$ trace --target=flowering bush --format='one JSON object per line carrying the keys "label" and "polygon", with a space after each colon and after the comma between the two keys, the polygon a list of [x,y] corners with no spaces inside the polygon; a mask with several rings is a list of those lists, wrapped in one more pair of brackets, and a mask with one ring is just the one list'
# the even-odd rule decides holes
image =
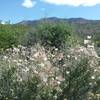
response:
{"label": "flowering bush", "polygon": [[0,55],[0,99],[3,100],[91,100],[95,99],[98,100],[97,98],[100,98],[100,89],[99,91],[100,85],[99,87],[100,79],[100,70],[99,72],[100,66],[98,62],[99,62],[99,58],[95,54],[93,51],[94,49],[78,46],[80,47],[68,48],[64,48],[61,50],[55,47],[50,47],[47,49],[43,48],[45,47],[43,46],[38,43],[37,44],[30,48],[24,47],[20,45],[16,48],[7,49],[4,53]]}
{"label": "flowering bush", "polygon": [[[22,40],[27,40],[26,43],[23,43],[24,45],[26,44],[26,46],[18,45],[15,47],[12,42],[14,42],[11,40],[10,49],[5,49],[9,47],[4,47],[5,51],[0,52],[0,100],[99,100],[100,98],[100,58],[95,50],[94,44],[91,40],[92,36],[87,36],[87,37],[84,41],[83,45],[80,45],[79,40],[78,42],[78,37],[75,37],[70,31],[69,27],[64,24],[59,23],[59,24],[56,23],[52,25],[52,23],[47,23],[43,24],[39,24],[41,25],[37,27],[33,33],[28,33],[25,39]],[[6,36],[7,42],[10,38],[14,39],[11,36],[8,40]],[[20,43],[18,40],[18,44]],[[23,36],[20,38],[22,39]],[[9,35],[10,36],[10,32]]]}

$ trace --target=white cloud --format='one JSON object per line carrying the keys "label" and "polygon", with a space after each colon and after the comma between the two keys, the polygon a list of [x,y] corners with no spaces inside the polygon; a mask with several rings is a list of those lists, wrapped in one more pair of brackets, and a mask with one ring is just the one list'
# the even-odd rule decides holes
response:
{"label": "white cloud", "polygon": [[98,4],[100,4],[100,0],[42,0],[40,1],[46,2],[52,4],[59,5],[63,5],[76,6],[94,6]]}
{"label": "white cloud", "polygon": [[1,24],[6,24],[5,21],[1,21]]}
{"label": "white cloud", "polygon": [[23,1],[22,6],[26,7],[27,8],[31,8],[35,6],[36,2],[37,1],[28,0],[24,0],[24,3]]}

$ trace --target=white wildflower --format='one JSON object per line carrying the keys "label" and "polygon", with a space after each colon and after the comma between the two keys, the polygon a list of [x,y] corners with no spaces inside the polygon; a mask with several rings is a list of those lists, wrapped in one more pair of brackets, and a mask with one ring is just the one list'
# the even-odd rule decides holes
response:
{"label": "white wildflower", "polygon": [[51,56],[54,57],[56,56],[52,54]]}
{"label": "white wildflower", "polygon": [[84,44],[86,44],[90,43],[90,40],[84,40]]}
{"label": "white wildflower", "polygon": [[63,64],[63,67],[66,67],[66,64]]}
{"label": "white wildflower", "polygon": [[57,83],[59,86],[61,82],[59,81],[57,81]]}
{"label": "white wildflower", "polygon": [[57,76],[59,77],[56,77],[56,80],[62,81],[66,80],[61,76]]}
{"label": "white wildflower", "polygon": [[55,48],[55,51],[58,51],[58,48]]}
{"label": "white wildflower", "polygon": [[78,59],[75,55],[75,60],[77,60]]}
{"label": "white wildflower", "polygon": [[97,72],[97,69],[94,69],[94,72]]}
{"label": "white wildflower", "polygon": [[17,48],[13,48],[14,53],[15,52],[19,52],[20,50]]}
{"label": "white wildflower", "polygon": [[38,53],[35,53],[34,56],[36,59],[38,57]]}
{"label": "white wildflower", "polygon": [[24,61],[25,62],[27,62],[26,58]]}
{"label": "white wildflower", "polygon": [[57,80],[59,80],[59,77],[56,77]]}
{"label": "white wildflower", "polygon": [[37,74],[38,74],[38,71],[34,70],[34,73]]}
{"label": "white wildflower", "polygon": [[25,67],[27,68],[23,69],[24,72],[28,72],[29,70],[29,68]]}
{"label": "white wildflower", "polygon": [[57,95],[55,95],[54,98],[57,99]]}
{"label": "white wildflower", "polygon": [[91,81],[89,84],[90,85],[92,85]]}
{"label": "white wildflower", "polygon": [[66,70],[66,74],[69,74],[71,72],[67,71]]}
{"label": "white wildflower", "polygon": [[14,59],[13,62],[17,63],[18,61]]}
{"label": "white wildflower", "polygon": [[2,58],[6,59],[9,57],[5,56]]}
{"label": "white wildflower", "polygon": [[43,79],[44,82],[47,82],[47,78],[45,76]]}
{"label": "white wildflower", "polygon": [[47,57],[44,57],[44,61],[47,61]]}
{"label": "white wildflower", "polygon": [[84,48],[80,48],[80,51],[83,52],[84,50]]}
{"label": "white wildflower", "polygon": [[67,55],[67,58],[70,58],[70,55]]}
{"label": "white wildflower", "polygon": [[91,36],[87,36],[87,39],[91,39]]}
{"label": "white wildflower", "polygon": [[20,62],[23,62],[23,60],[21,59],[17,60]]}
{"label": "white wildflower", "polygon": [[89,45],[86,47],[90,48],[94,48],[94,45]]}
{"label": "white wildflower", "polygon": [[95,79],[95,76],[91,76],[91,79]]}
{"label": "white wildflower", "polygon": [[50,78],[52,79],[53,82],[54,80],[54,78]]}

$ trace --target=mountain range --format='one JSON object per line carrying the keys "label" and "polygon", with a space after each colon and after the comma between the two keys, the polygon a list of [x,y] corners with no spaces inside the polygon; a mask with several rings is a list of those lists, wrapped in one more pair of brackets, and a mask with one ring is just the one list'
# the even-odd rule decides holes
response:
{"label": "mountain range", "polygon": [[34,21],[29,20],[25,20],[21,22],[20,22],[16,24],[28,25],[33,27],[40,23],[41,22],[45,20],[45,21],[49,21],[53,23],[57,23],[61,21],[67,23],[68,23],[73,26],[74,29],[76,33],[83,35],[82,34],[84,35],[82,36],[86,35],[91,35],[97,33],[99,33],[100,31],[100,20],[90,20],[82,18],[71,18],[67,19],[63,18],[52,17],[48,18],[44,18],[37,20],[32,20]]}

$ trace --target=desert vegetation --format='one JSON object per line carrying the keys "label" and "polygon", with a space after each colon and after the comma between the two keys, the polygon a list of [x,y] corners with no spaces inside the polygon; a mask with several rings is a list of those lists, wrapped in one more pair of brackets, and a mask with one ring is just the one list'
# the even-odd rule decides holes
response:
{"label": "desert vegetation", "polygon": [[73,26],[63,22],[55,23],[54,23],[46,21],[40,23],[34,27],[26,25],[0,25],[0,100],[99,100],[100,98],[100,67],[99,46],[100,42],[99,38],[100,34],[98,33],[93,34],[95,35],[88,35],[84,37],[84,39],[74,31]]}

